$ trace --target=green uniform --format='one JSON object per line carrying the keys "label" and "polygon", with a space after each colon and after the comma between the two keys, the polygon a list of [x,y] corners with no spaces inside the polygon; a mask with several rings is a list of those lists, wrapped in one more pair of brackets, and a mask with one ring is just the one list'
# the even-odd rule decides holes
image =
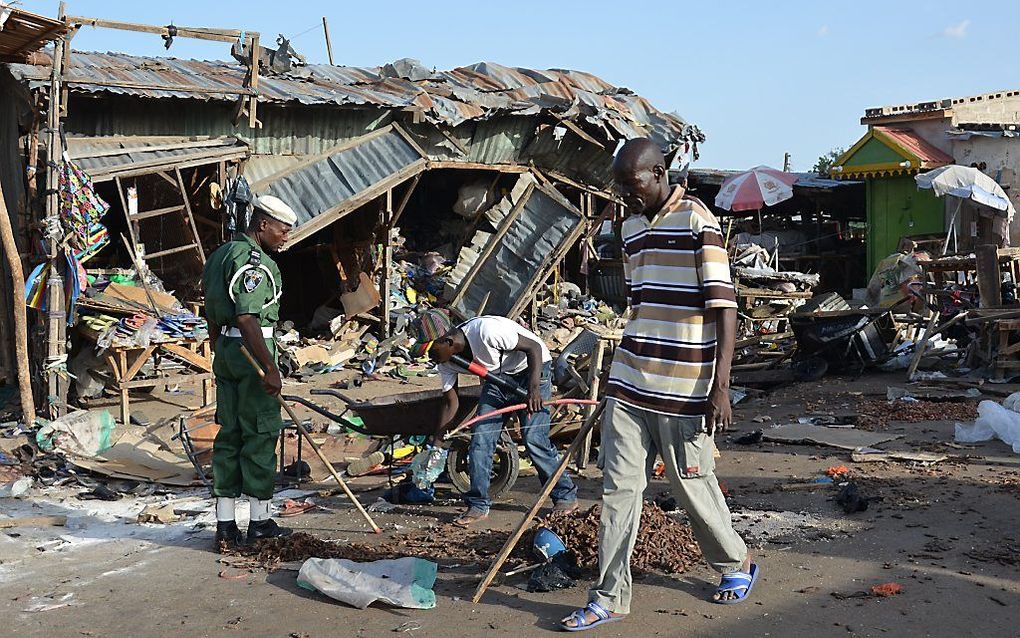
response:
{"label": "green uniform", "polygon": [[[221,428],[215,440],[213,456],[213,494],[217,497],[237,498],[243,493],[259,499],[272,498],[275,474],[277,437],[282,426],[279,402],[264,391],[259,375],[241,351],[242,340],[239,336],[222,334],[209,336],[217,339],[213,367],[217,388],[216,419]],[[242,235],[210,254],[203,275],[207,317],[226,331],[232,329],[236,335],[236,317],[246,314],[257,316],[260,326],[269,329],[266,344],[275,362],[278,353],[271,331],[279,316],[279,301],[282,285],[280,272],[274,261],[247,235]]]}

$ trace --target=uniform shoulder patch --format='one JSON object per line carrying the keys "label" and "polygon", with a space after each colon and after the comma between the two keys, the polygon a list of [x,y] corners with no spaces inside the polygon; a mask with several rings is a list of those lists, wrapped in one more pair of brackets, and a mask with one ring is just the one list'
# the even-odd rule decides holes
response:
{"label": "uniform shoulder patch", "polygon": [[254,266],[258,266],[261,262],[261,252],[255,249],[251,249],[250,251],[248,263]]}
{"label": "uniform shoulder patch", "polygon": [[242,283],[244,290],[248,293],[252,292],[260,285],[264,278],[264,274],[260,269],[252,268],[244,273],[243,278],[243,283]]}

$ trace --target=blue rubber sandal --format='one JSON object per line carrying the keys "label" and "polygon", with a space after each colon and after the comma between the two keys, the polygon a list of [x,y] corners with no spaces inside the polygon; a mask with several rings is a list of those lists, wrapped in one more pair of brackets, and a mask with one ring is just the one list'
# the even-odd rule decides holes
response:
{"label": "blue rubber sandal", "polygon": [[[585,631],[599,626],[605,624],[622,620],[627,616],[623,615],[614,616],[608,611],[597,603],[591,602],[583,608],[577,610],[561,623],[560,628],[565,631],[574,632]],[[588,622],[586,612],[590,612],[598,618],[594,621]],[[577,625],[573,627],[568,626],[564,623],[568,620],[573,620]]]}
{"label": "blue rubber sandal", "polygon": [[756,564],[752,562],[749,573],[741,572],[735,572],[723,575],[719,586],[716,591],[717,594],[730,592],[736,594],[735,598],[724,600],[719,600],[713,599],[713,602],[720,604],[736,604],[742,602],[747,598],[754,586],[758,578],[760,570]]}

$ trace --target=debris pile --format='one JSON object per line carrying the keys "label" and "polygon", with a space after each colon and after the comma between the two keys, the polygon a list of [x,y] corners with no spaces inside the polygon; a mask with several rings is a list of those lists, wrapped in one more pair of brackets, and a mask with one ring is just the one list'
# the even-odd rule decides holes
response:
{"label": "debris pile", "polygon": [[[630,564],[635,570],[671,573],[683,573],[701,560],[701,552],[689,526],[672,517],[650,501],[645,501],[642,511],[640,528]],[[583,513],[566,514],[554,513],[539,522],[540,526],[547,527],[558,535],[567,547],[575,552],[579,566],[588,569],[598,568],[598,533],[601,511],[601,505],[595,505]],[[527,547],[531,545],[531,539],[527,536],[521,545]]]}
{"label": "debris pile", "polygon": [[900,400],[890,401],[861,401],[857,407],[858,415],[857,428],[867,430],[882,430],[891,422],[901,422],[912,423],[930,421],[974,421],[977,417],[977,402],[969,401],[955,403],[920,400]]}

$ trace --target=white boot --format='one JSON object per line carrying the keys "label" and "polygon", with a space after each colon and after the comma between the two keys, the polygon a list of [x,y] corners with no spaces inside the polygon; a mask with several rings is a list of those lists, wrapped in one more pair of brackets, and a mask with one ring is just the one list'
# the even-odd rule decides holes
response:
{"label": "white boot", "polygon": [[217,497],[216,502],[216,516],[217,522],[230,522],[235,521],[235,498],[221,497]]}
{"label": "white boot", "polygon": [[250,497],[250,520],[253,522],[257,522],[264,521],[270,518],[270,512],[271,500],[263,500],[252,497]]}

